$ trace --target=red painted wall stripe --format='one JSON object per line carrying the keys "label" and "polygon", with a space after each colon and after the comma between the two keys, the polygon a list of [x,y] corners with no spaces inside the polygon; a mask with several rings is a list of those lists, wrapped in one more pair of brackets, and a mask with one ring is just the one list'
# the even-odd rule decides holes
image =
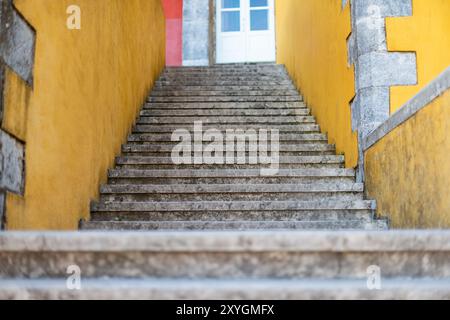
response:
{"label": "red painted wall stripe", "polygon": [[182,66],[182,29],[183,7],[183,0],[162,0],[164,10],[166,19],[166,66]]}

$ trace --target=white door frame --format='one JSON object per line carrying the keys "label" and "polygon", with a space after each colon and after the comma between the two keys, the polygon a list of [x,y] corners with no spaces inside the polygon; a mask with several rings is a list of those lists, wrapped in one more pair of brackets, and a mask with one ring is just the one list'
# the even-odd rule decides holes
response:
{"label": "white door frame", "polygon": [[[227,63],[252,62],[275,62],[276,58],[275,27],[275,0],[268,0],[268,7],[258,7],[250,8],[250,0],[240,0],[240,8],[226,9],[222,9],[222,0],[213,0],[215,3],[216,24],[215,22],[216,38],[215,50],[216,52],[216,64]],[[262,31],[250,31],[250,15],[251,9],[268,9],[268,24],[269,29]],[[240,11],[240,32],[222,32],[222,11]],[[223,42],[227,40],[234,42],[232,50],[234,50],[232,54],[229,52],[224,51]],[[266,54],[260,57],[261,52]],[[229,55],[233,55],[232,59]]]}

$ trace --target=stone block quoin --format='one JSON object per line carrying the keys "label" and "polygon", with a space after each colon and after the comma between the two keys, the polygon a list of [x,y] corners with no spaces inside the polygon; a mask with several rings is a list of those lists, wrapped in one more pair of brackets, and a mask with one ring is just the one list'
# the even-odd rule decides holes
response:
{"label": "stone block quoin", "polygon": [[[35,31],[19,12],[15,8],[12,0],[2,0],[0,4],[0,120],[2,123],[3,118],[5,74],[5,68],[8,67],[20,77],[28,86],[32,86],[33,82],[33,74],[35,43]],[[25,183],[24,164],[25,144],[17,139],[11,134],[0,128],[0,229],[3,227],[5,218],[5,200],[6,192],[12,192],[18,194],[23,194]]]}
{"label": "stone block quoin", "polygon": [[[359,166],[358,181],[364,181],[363,156],[363,150],[362,141],[373,131],[390,117],[390,86],[417,85],[417,71],[416,54],[412,52],[391,52],[387,50],[386,23],[386,17],[403,17],[412,15],[412,0],[350,0],[352,32],[347,42],[349,65],[354,65],[355,75],[355,96],[351,104],[352,122],[352,129],[358,132],[359,148]],[[343,0],[342,6],[346,5],[349,0]]]}

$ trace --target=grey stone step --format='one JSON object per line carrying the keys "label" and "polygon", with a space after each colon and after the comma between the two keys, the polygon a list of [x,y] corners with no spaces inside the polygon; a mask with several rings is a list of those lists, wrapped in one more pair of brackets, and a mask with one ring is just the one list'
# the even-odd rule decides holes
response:
{"label": "grey stone step", "polygon": [[[400,278],[412,281],[419,279],[436,279],[447,285],[450,272],[450,233],[446,231],[391,231],[387,232],[373,231],[282,231],[223,232],[91,232],[31,233],[9,232],[0,234],[0,278],[4,280],[14,278],[43,279],[48,278],[65,279],[60,285],[66,287],[67,267],[76,264],[81,268],[84,281],[94,278],[106,277],[143,279],[148,278],[171,278],[175,280],[190,279],[239,280],[288,279],[292,281],[298,279],[319,279],[323,280],[350,279],[361,281],[361,285],[366,285],[368,266],[377,266],[381,269],[382,282]],[[5,288],[2,282],[0,290]]]}
{"label": "grey stone step", "polygon": [[196,86],[194,87],[203,86],[270,86],[274,87],[279,86],[289,86],[293,85],[292,80],[277,80],[273,79],[269,80],[262,80],[258,78],[254,77],[252,79],[246,80],[230,80],[216,79],[214,80],[210,79],[206,81],[201,79],[193,80],[176,79],[170,80],[158,80],[155,82],[155,86]]}
{"label": "grey stone step", "polygon": [[169,109],[182,110],[186,109],[190,110],[207,109],[213,109],[217,110],[224,109],[250,109],[254,110],[275,109],[305,109],[306,107],[303,102],[195,102],[189,103],[146,103],[144,106],[144,110],[151,109],[149,110],[160,109]]}
{"label": "grey stone step", "polygon": [[308,201],[324,199],[333,200],[363,200],[363,184],[315,183],[317,184],[247,184],[243,185],[235,184],[214,184],[154,185],[142,184],[144,185],[105,185],[101,187],[101,201],[109,202],[116,201],[130,202],[139,201],[219,201],[262,200],[266,201],[271,200],[297,200]]}
{"label": "grey stone step", "polygon": [[[301,144],[297,145],[281,144],[279,148],[279,154],[282,156],[309,156],[332,155],[336,154],[333,146],[323,143],[321,144]],[[170,157],[175,144],[165,144],[161,145],[155,144],[151,145],[145,144],[147,145],[131,144],[132,143],[122,146],[122,156],[135,156],[135,155],[156,157],[161,156]],[[246,156],[249,156],[250,145],[246,145]],[[253,148],[257,148],[257,145],[252,145]],[[190,156],[194,156],[193,151]]]}
{"label": "grey stone step", "polygon": [[116,230],[155,231],[159,230],[163,231],[172,230],[176,231],[191,230],[219,230],[223,231],[230,230],[238,231],[255,230],[386,230],[387,228],[377,224],[358,220],[344,220],[342,221],[301,221],[297,222],[291,221],[274,221],[276,222],[260,221],[250,222],[246,221],[218,222],[204,221],[180,222],[176,221],[164,222],[155,222],[141,221],[137,222],[131,221],[124,222],[108,221],[96,221],[86,222],[82,224],[81,228],[85,230]]}
{"label": "grey stone step", "polygon": [[366,281],[359,279],[295,280],[289,279],[241,279],[237,280],[161,279],[89,279],[83,280],[82,290],[67,290],[66,283],[67,279],[63,277],[59,279],[8,279],[0,280],[0,300],[7,300],[201,300],[346,300],[450,300],[450,279],[391,279],[383,280],[383,290],[368,290]]}
{"label": "grey stone step", "polygon": [[[259,131],[264,129],[269,130],[274,129],[278,129],[280,133],[320,133],[320,127],[315,124],[282,125],[272,126],[274,125],[258,124],[244,124],[240,125],[234,124],[230,125],[224,124],[216,125],[202,125],[202,131],[205,132],[211,129],[219,130],[224,133],[228,130],[242,130],[246,131],[252,129]],[[165,133],[172,134],[175,130],[180,129],[180,125],[152,124],[154,125],[137,125],[133,128],[132,133]],[[194,125],[189,125],[184,128],[193,133],[194,131]],[[202,132],[197,130],[196,132]]]}
{"label": "grey stone step", "polygon": [[202,117],[207,116],[214,117],[246,116],[261,117],[265,116],[269,117],[288,116],[306,116],[310,115],[310,111],[307,109],[262,109],[229,109],[167,109],[163,108],[159,109],[154,108],[154,109],[143,109],[140,114],[141,116],[164,117],[172,116],[183,117],[194,117],[198,116]]}
{"label": "grey stone step", "polygon": [[91,215],[91,221],[185,221],[277,221],[328,221],[351,220],[358,220],[368,222],[373,222],[374,214],[372,210],[303,210],[301,211],[226,211],[222,212],[212,211],[193,211],[159,212],[155,211],[149,212],[144,211],[138,212],[116,212],[118,211],[109,212],[105,211],[101,212],[93,212]]}
{"label": "grey stone step", "polygon": [[230,96],[222,96],[188,97],[155,97],[153,96],[148,98],[148,102],[161,102],[165,103],[178,102],[300,102],[304,100],[299,96],[243,96]]}
{"label": "grey stone step", "polygon": [[152,97],[206,97],[227,96],[231,97],[244,96],[294,96],[300,98],[300,96],[298,92],[294,90],[285,90],[274,89],[265,91],[259,90],[255,91],[243,90],[233,90],[211,91],[192,91],[158,90],[152,92]]}
{"label": "grey stone step", "polygon": [[169,81],[186,82],[192,82],[200,81],[205,84],[209,84],[215,81],[232,81],[236,82],[245,81],[254,81],[256,80],[260,82],[273,81],[290,81],[287,75],[283,75],[275,74],[271,75],[257,74],[223,74],[225,75],[217,74],[207,74],[204,76],[191,76],[188,74],[178,74],[176,75],[163,75],[157,80],[163,82]]}
{"label": "grey stone step", "polygon": [[[166,144],[142,145],[129,143],[122,147],[122,152],[135,153],[149,152],[158,153],[156,152],[165,153],[171,153],[173,149],[173,144]],[[282,152],[333,152],[334,154],[335,148],[333,145],[323,144],[312,144],[294,145],[284,144],[280,146],[279,151]],[[246,150],[249,150],[249,145],[247,143]]]}
{"label": "grey stone step", "polygon": [[255,71],[264,70],[277,70],[281,71],[286,70],[284,65],[278,64],[263,64],[259,63],[257,64],[219,64],[211,66],[194,66],[188,67],[190,66],[176,67],[166,67],[165,72],[172,73],[181,73],[194,71],[195,72],[213,72],[217,70],[234,70],[238,71],[247,70],[257,70]]}
{"label": "grey stone step", "polygon": [[[116,165],[126,168],[165,169],[171,168],[188,169],[186,168],[205,169],[209,168],[213,169],[228,168],[241,168],[243,169],[248,168],[257,169],[268,168],[271,166],[262,163],[252,164],[251,165],[247,159],[245,164],[237,164],[239,163],[228,164],[175,164],[171,157],[156,157],[134,156],[122,156],[116,158]],[[280,156],[278,163],[280,168],[339,168],[343,166],[344,162],[344,156],[337,156],[331,155],[329,156]]]}
{"label": "grey stone step", "polygon": [[374,201],[361,200],[349,201],[336,201],[323,199],[325,200],[315,201],[207,201],[191,202],[187,201],[177,202],[140,202],[92,203],[92,212],[111,212],[115,211],[120,212],[134,212],[138,211],[149,212],[175,212],[179,211],[186,212],[197,212],[199,211],[206,212],[242,211],[240,212],[251,211],[293,211],[295,212],[302,211],[323,210],[328,211],[332,210],[336,211],[343,210],[359,211],[374,210],[376,205]]}
{"label": "grey stone step", "polygon": [[[280,132],[279,135],[279,140],[280,144],[284,142],[294,142],[289,144],[295,144],[303,142],[310,143],[316,143],[321,142],[326,143],[327,139],[326,135],[318,133],[284,133]],[[172,133],[152,133],[148,134],[144,133],[135,133],[128,136],[128,142],[163,142],[175,144],[180,143],[177,141],[172,141]],[[271,135],[269,131],[267,136],[269,137],[268,144],[270,144],[270,139]],[[206,145],[209,141],[203,136]],[[192,140],[195,132],[191,132],[191,136]],[[181,124],[179,129],[186,129]],[[224,142],[226,137],[224,133]]]}
{"label": "grey stone step", "polygon": [[153,88],[154,92],[159,91],[165,91],[169,90],[178,91],[193,91],[191,92],[200,91],[258,91],[260,90],[265,91],[269,91],[274,90],[275,87],[278,90],[292,90],[297,91],[297,88],[292,84],[273,86],[266,85],[250,86],[223,85],[219,86],[208,85],[196,86],[188,85],[184,86],[168,85],[161,85],[157,84]]}
{"label": "grey stone step", "polygon": [[265,184],[272,183],[276,184],[285,183],[323,183],[327,182],[342,183],[351,183],[355,181],[355,172],[351,169],[292,169],[286,170],[280,169],[277,175],[273,177],[261,176],[260,169],[252,170],[251,169],[245,170],[238,169],[232,170],[222,170],[218,169],[210,170],[144,170],[122,169],[109,170],[108,178],[108,182],[112,184],[204,184],[208,183],[215,184]]}
{"label": "grey stone step", "polygon": [[249,116],[233,116],[209,117],[207,116],[203,117],[199,116],[189,117],[150,117],[142,116],[138,119],[137,124],[181,124],[194,125],[194,121],[201,121],[205,124],[255,124],[278,125],[294,124],[313,123],[315,124],[315,118],[311,116],[302,116],[285,116],[273,117],[263,116],[259,117]]}

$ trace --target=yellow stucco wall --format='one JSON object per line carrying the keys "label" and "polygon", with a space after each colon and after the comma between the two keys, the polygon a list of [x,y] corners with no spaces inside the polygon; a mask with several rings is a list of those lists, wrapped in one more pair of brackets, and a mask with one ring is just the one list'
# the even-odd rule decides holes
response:
{"label": "yellow stucco wall", "polygon": [[422,89],[426,85],[446,69],[450,64],[450,0],[413,0],[413,16],[409,17],[403,17],[387,18],[387,42],[389,51],[415,51],[417,55],[418,79],[418,85],[413,86],[391,87],[391,112],[395,112],[399,108]]}
{"label": "yellow stucco wall", "polygon": [[[149,91],[164,65],[165,22],[160,0],[15,0],[16,7],[37,31],[36,57],[34,71],[34,87],[31,91],[11,72],[7,72],[5,117],[3,127],[26,142],[26,187],[24,197],[7,195],[7,229],[75,229],[80,218],[88,218],[90,201],[98,196],[99,185],[106,180],[106,174],[126,137]],[[69,5],[80,5],[82,15],[81,30],[67,30],[66,25],[66,10]]]}
{"label": "yellow stucco wall", "polygon": [[379,214],[384,215],[389,214],[395,228],[431,228],[450,227],[450,163],[449,159],[450,151],[450,89],[446,93],[418,112],[414,117],[395,129],[366,152],[366,185],[368,196],[377,200]]}
{"label": "yellow stucco wall", "polygon": [[351,32],[351,22],[349,6],[342,10],[340,1],[294,0],[276,0],[277,40],[277,63],[285,64],[289,72],[321,126],[322,131],[328,133],[330,143],[336,144],[337,152],[345,154],[347,167],[356,167],[358,158],[357,145],[357,135],[351,131],[351,116],[350,101],[355,96],[353,68],[348,68],[346,39]]}

